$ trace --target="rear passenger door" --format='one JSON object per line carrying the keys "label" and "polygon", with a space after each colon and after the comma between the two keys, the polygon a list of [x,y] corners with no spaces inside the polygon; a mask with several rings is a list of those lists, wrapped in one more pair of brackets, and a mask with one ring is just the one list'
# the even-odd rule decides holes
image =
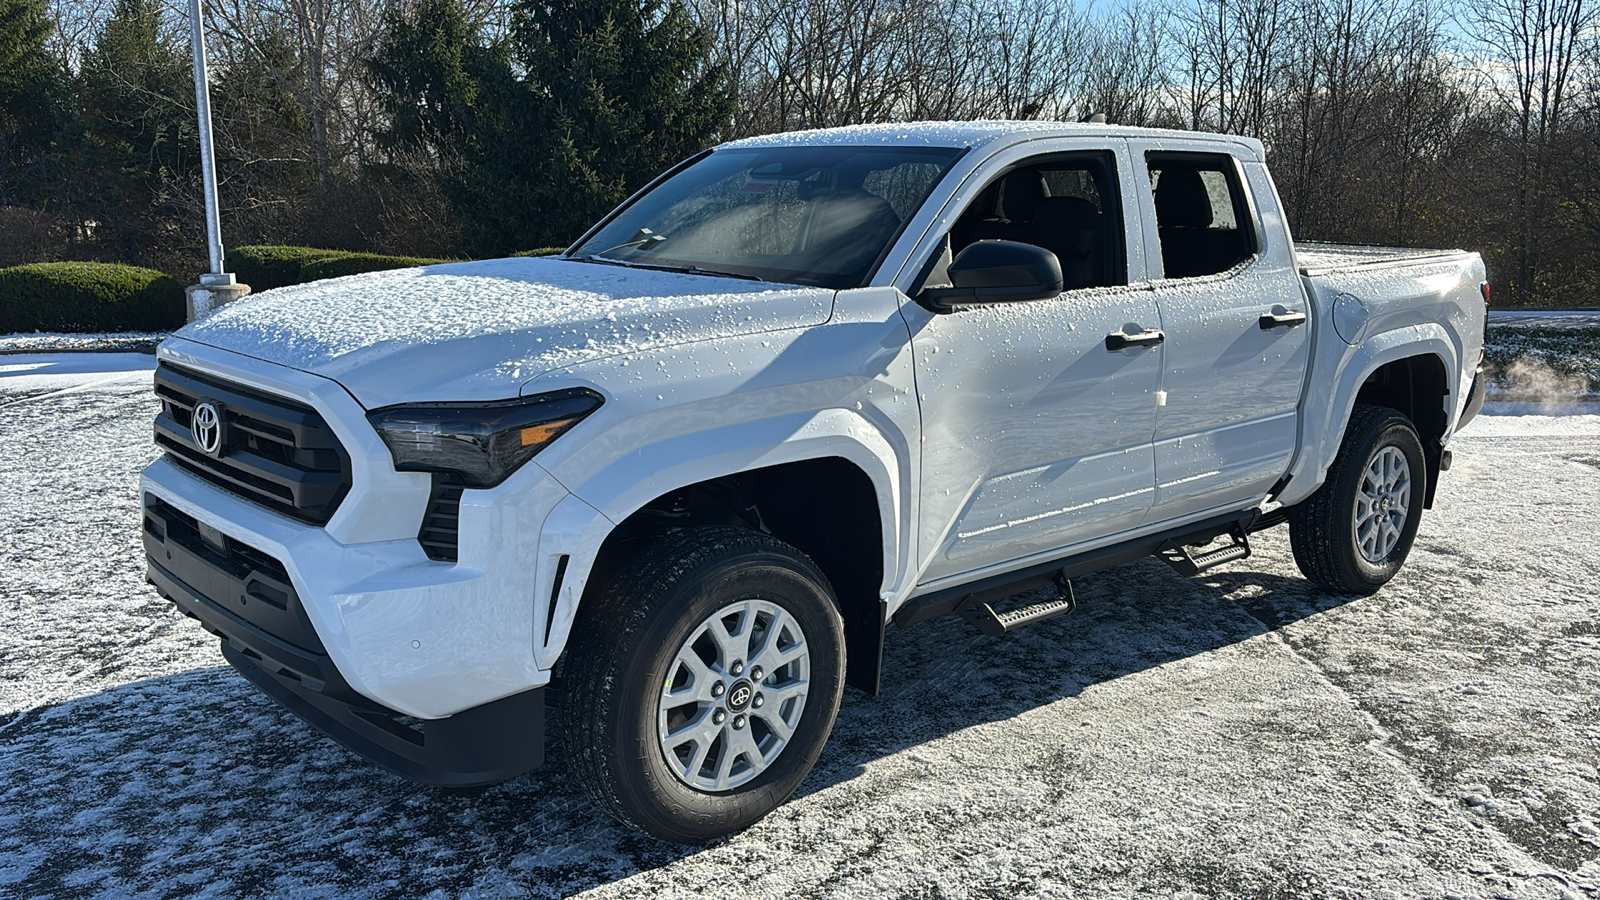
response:
{"label": "rear passenger door", "polygon": [[[1250,152],[1241,146],[1211,142],[1160,142],[1131,142],[1136,165],[1142,169],[1142,203],[1146,211],[1145,241],[1165,338],[1162,381],[1154,440],[1156,491],[1151,523],[1237,507],[1263,498],[1288,468],[1298,440],[1298,411],[1309,355],[1307,305],[1270,184],[1258,160],[1254,174],[1232,151]],[[1261,227],[1261,209],[1271,210],[1273,229]]]}

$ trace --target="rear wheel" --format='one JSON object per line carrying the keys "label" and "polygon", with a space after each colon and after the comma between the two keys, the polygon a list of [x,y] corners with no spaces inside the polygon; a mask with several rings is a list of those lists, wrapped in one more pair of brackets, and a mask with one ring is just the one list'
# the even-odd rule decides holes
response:
{"label": "rear wheel", "polygon": [[1370,596],[1396,575],[1410,552],[1419,525],[1427,475],[1421,443],[1412,422],[1400,412],[1385,407],[1358,405],[1352,414],[1343,443],[1321,489],[1290,511],[1290,543],[1298,566],[1309,579],[1335,592]]}
{"label": "rear wheel", "polygon": [[666,840],[695,842],[731,833],[754,823],[784,801],[812,768],[831,730],[842,693],[845,657],[842,621],[828,581],[806,556],[770,536],[735,528],[705,527],[670,533],[646,548],[583,606],[565,664],[567,690],[563,726],[570,770],[596,802],[627,824]]}

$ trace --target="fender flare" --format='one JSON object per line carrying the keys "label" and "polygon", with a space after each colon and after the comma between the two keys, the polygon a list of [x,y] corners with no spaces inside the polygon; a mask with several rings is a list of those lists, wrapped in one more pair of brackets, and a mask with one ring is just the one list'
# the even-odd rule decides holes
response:
{"label": "fender flare", "polygon": [[[1361,345],[1350,349],[1335,371],[1332,390],[1320,396],[1315,383],[1327,382],[1316,373],[1312,374],[1312,387],[1302,407],[1300,441],[1303,449],[1286,474],[1284,487],[1274,498],[1286,506],[1300,502],[1320,487],[1338,451],[1362,386],[1382,366],[1405,359],[1427,356],[1436,357],[1445,367],[1447,386],[1453,384],[1448,373],[1458,372],[1460,351],[1444,327],[1436,323],[1420,323],[1369,336]],[[1453,393],[1448,393],[1443,400],[1447,417],[1445,435],[1450,434],[1454,427],[1458,404],[1453,402]]]}
{"label": "fender flare", "polygon": [[[605,540],[618,525],[654,499],[673,490],[720,477],[783,464],[833,457],[845,460],[865,472],[873,487],[881,523],[885,594],[911,576],[908,567],[913,556],[907,524],[911,499],[896,461],[905,458],[873,424],[853,411],[834,408],[811,413],[774,417],[671,438],[629,453],[578,486],[546,518],[538,540],[534,653],[538,669],[550,670],[565,647],[596,557]],[[719,448],[707,456],[706,447]]]}

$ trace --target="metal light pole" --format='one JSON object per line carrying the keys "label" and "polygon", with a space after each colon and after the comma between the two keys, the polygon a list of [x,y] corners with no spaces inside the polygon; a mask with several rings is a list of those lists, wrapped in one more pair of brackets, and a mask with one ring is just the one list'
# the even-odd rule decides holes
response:
{"label": "metal light pole", "polygon": [[224,251],[221,238],[208,79],[204,42],[203,0],[190,0],[189,11],[194,80],[198,118],[203,196],[210,267],[208,272],[200,275],[198,284],[186,288],[189,321],[195,321],[218,307],[248,294],[250,287],[236,283],[235,276],[224,270]]}

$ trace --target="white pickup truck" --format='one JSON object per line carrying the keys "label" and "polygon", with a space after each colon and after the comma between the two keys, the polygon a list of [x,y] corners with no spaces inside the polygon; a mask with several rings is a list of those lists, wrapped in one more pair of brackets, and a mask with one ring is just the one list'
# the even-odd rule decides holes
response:
{"label": "white pickup truck", "polygon": [[1300,569],[1329,592],[1371,594],[1397,573],[1449,460],[1451,435],[1477,412],[1487,288],[1477,254],[1293,244],[1257,140],[1096,125],[996,122],[878,126],[777,135],[723,144],[663,174],[558,257],[468,262],[331,280],[252,296],[180,331],[159,348],[157,442],[165,454],[143,473],[143,534],[151,583],[221,638],[224,657],[263,691],[358,754],[422,783],[466,786],[510,778],[542,763],[547,686],[560,686],[559,722],[575,779],[621,820],[659,837],[693,842],[743,828],[782,803],[808,773],[829,735],[846,683],[875,692],[885,629],[955,612],[992,635],[1072,609],[1071,577],[1154,553],[1188,574],[1249,555],[1250,533],[1285,522]]}

